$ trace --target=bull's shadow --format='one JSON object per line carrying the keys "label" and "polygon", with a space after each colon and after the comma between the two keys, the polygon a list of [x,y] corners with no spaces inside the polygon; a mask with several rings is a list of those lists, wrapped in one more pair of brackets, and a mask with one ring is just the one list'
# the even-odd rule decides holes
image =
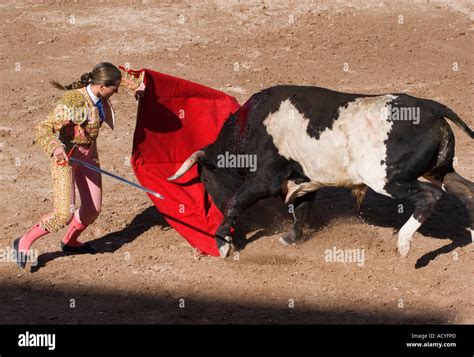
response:
{"label": "bull's shadow", "polygon": [[[444,194],[431,216],[418,231],[422,234],[438,239],[449,239],[451,242],[436,250],[428,253],[419,258],[416,264],[416,269],[427,265],[439,255],[448,253],[471,242],[470,234],[464,229],[469,226],[468,212],[460,201],[452,195]],[[279,199],[271,198],[259,202],[244,212],[235,223],[236,230],[234,234],[237,249],[243,249],[252,242],[263,237],[283,232],[291,226],[292,220],[286,206]],[[317,239],[317,233],[319,229],[329,224],[335,217],[359,217],[355,202],[349,190],[337,188],[322,188],[318,194],[313,205],[311,213],[305,224],[307,237]],[[382,196],[368,190],[360,211],[360,217],[365,223],[377,226],[398,229],[406,222],[414,210],[413,205]],[[123,229],[106,235],[90,242],[98,249],[99,253],[112,253],[129,243],[151,228],[157,225],[165,229],[171,227],[153,205],[140,213]],[[54,259],[65,256],[62,251],[44,253],[39,256],[37,264],[31,268],[31,272],[36,272]],[[245,238],[249,232],[257,230],[251,237]],[[400,204],[403,204],[403,212],[400,213]]]}
{"label": "bull's shadow", "polygon": [[[164,229],[168,229],[170,226],[162,216],[158,212],[154,206],[150,206],[134,217],[130,224],[121,230],[109,233],[104,236],[90,242],[98,249],[98,254],[115,252],[124,245],[131,242],[151,228],[155,226],[160,226]],[[36,265],[31,267],[31,272],[35,272],[47,265],[47,263],[55,259],[67,255],[61,251],[43,253],[39,256]]]}
{"label": "bull's shadow", "polygon": [[[305,222],[305,239],[317,238],[318,230],[327,225],[335,218],[346,217],[358,217],[366,223],[374,226],[394,228],[394,233],[408,220],[414,210],[414,206],[407,202],[403,202],[380,195],[368,189],[367,194],[358,213],[355,201],[349,190],[341,188],[322,188],[318,193],[312,207],[311,214]],[[438,239],[450,240],[450,242],[442,247],[426,254],[419,258],[416,264],[416,269],[427,265],[439,255],[449,253],[458,247],[462,247],[471,243],[470,233],[465,229],[470,225],[467,209],[457,197],[445,193],[439,201],[433,213],[418,231],[423,235]],[[246,245],[262,237],[284,232],[290,228],[293,220],[285,205],[278,199],[272,198],[260,202],[242,214],[237,222],[236,243],[238,249],[244,249]],[[245,240],[247,234],[258,229],[258,231]]]}

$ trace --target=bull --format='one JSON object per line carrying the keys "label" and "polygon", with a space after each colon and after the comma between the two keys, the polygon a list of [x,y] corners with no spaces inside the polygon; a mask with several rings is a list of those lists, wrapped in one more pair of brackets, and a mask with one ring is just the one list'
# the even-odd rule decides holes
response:
{"label": "bull", "polygon": [[[286,245],[293,244],[301,239],[304,221],[318,190],[322,187],[343,187],[352,189],[360,204],[367,187],[379,194],[414,204],[414,212],[398,232],[398,250],[403,257],[408,254],[413,235],[430,215],[444,191],[456,195],[467,208],[470,218],[470,231],[473,236],[474,210],[474,184],[456,173],[453,167],[455,138],[446,118],[453,122],[473,139],[473,132],[460,117],[444,105],[432,100],[418,98],[402,93],[377,95],[349,94],[318,87],[281,85],[266,89],[250,97],[244,105],[226,121],[215,142],[192,154],[169,180],[176,180],[198,162],[200,168],[200,178],[216,205],[225,215],[214,236],[222,258],[227,256],[233,247],[229,231],[237,217],[258,200],[273,196],[281,197],[285,203],[293,203],[295,208],[295,220],[291,229],[280,237],[280,242]],[[248,157],[257,159],[254,169],[222,160],[223,155],[239,159]]]}

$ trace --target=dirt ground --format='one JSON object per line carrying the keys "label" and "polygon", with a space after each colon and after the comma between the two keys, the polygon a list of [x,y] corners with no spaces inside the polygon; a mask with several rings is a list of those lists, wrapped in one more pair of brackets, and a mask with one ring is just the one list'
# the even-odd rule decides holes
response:
{"label": "dirt ground", "polygon": [[[97,246],[101,254],[66,256],[58,249],[63,232],[46,236],[34,244],[39,253],[38,264],[21,271],[4,257],[0,265],[0,323],[57,323],[76,324],[99,323],[283,323],[384,323],[474,323],[474,257],[466,208],[455,198],[445,194],[431,217],[416,236],[410,255],[404,260],[397,255],[395,232],[408,218],[414,209],[407,205],[400,214],[398,202],[370,192],[359,213],[349,191],[342,189],[324,189],[317,199],[305,232],[308,241],[288,248],[278,244],[278,237],[290,227],[291,216],[282,202],[272,198],[259,203],[240,217],[235,227],[247,239],[238,256],[223,259],[207,257],[193,258],[194,251],[163,219],[145,194],[104,176],[103,210],[99,218],[82,236]],[[223,1],[192,2],[113,1],[3,1],[0,7],[1,38],[0,195],[0,249],[6,252],[15,238],[23,234],[40,216],[52,209],[52,188],[46,155],[32,143],[34,125],[44,119],[61,93],[48,84],[50,78],[68,84],[102,60],[135,68],[148,68],[195,81],[234,95],[242,104],[255,91],[277,84],[306,84],[359,93],[402,92],[436,100],[448,105],[473,128],[473,6],[466,2],[329,2]],[[117,113],[116,131],[104,127],[98,140],[102,167],[134,181],[129,161],[137,106],[133,96],[122,92],[111,98]],[[455,126],[457,172],[474,182],[474,143]],[[357,249],[364,254],[364,263],[325,261],[327,249]]]}

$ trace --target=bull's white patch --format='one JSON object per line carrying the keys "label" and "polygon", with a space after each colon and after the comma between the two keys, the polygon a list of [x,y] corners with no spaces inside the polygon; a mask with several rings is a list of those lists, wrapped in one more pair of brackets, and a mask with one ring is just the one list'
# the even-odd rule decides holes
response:
{"label": "bull's white patch", "polygon": [[[270,114],[264,121],[267,132],[271,135],[280,155],[299,163],[315,189],[321,186],[339,186],[352,187],[356,185],[364,184],[381,194],[391,197],[384,189],[386,182],[386,146],[384,142],[387,138],[393,124],[389,119],[389,103],[397,97],[392,95],[358,98],[344,107],[339,108],[339,116],[332,126],[321,133],[318,140],[308,135],[307,131],[310,120],[297,110],[289,99],[282,102],[278,111]],[[304,189],[309,189],[307,184]]]}
{"label": "bull's white patch", "polygon": [[18,339],[18,347],[46,347],[50,350],[55,350],[55,334],[43,334],[31,333],[27,331],[23,334],[19,334]]}

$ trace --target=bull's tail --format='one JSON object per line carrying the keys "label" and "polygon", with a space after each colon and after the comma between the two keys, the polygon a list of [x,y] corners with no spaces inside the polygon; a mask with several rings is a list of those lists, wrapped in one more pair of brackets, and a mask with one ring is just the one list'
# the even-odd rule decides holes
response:
{"label": "bull's tail", "polygon": [[434,108],[435,113],[441,117],[443,117],[449,119],[470,136],[470,138],[474,138],[474,132],[469,127],[459,116],[446,106],[440,103],[434,101],[430,101]]}

